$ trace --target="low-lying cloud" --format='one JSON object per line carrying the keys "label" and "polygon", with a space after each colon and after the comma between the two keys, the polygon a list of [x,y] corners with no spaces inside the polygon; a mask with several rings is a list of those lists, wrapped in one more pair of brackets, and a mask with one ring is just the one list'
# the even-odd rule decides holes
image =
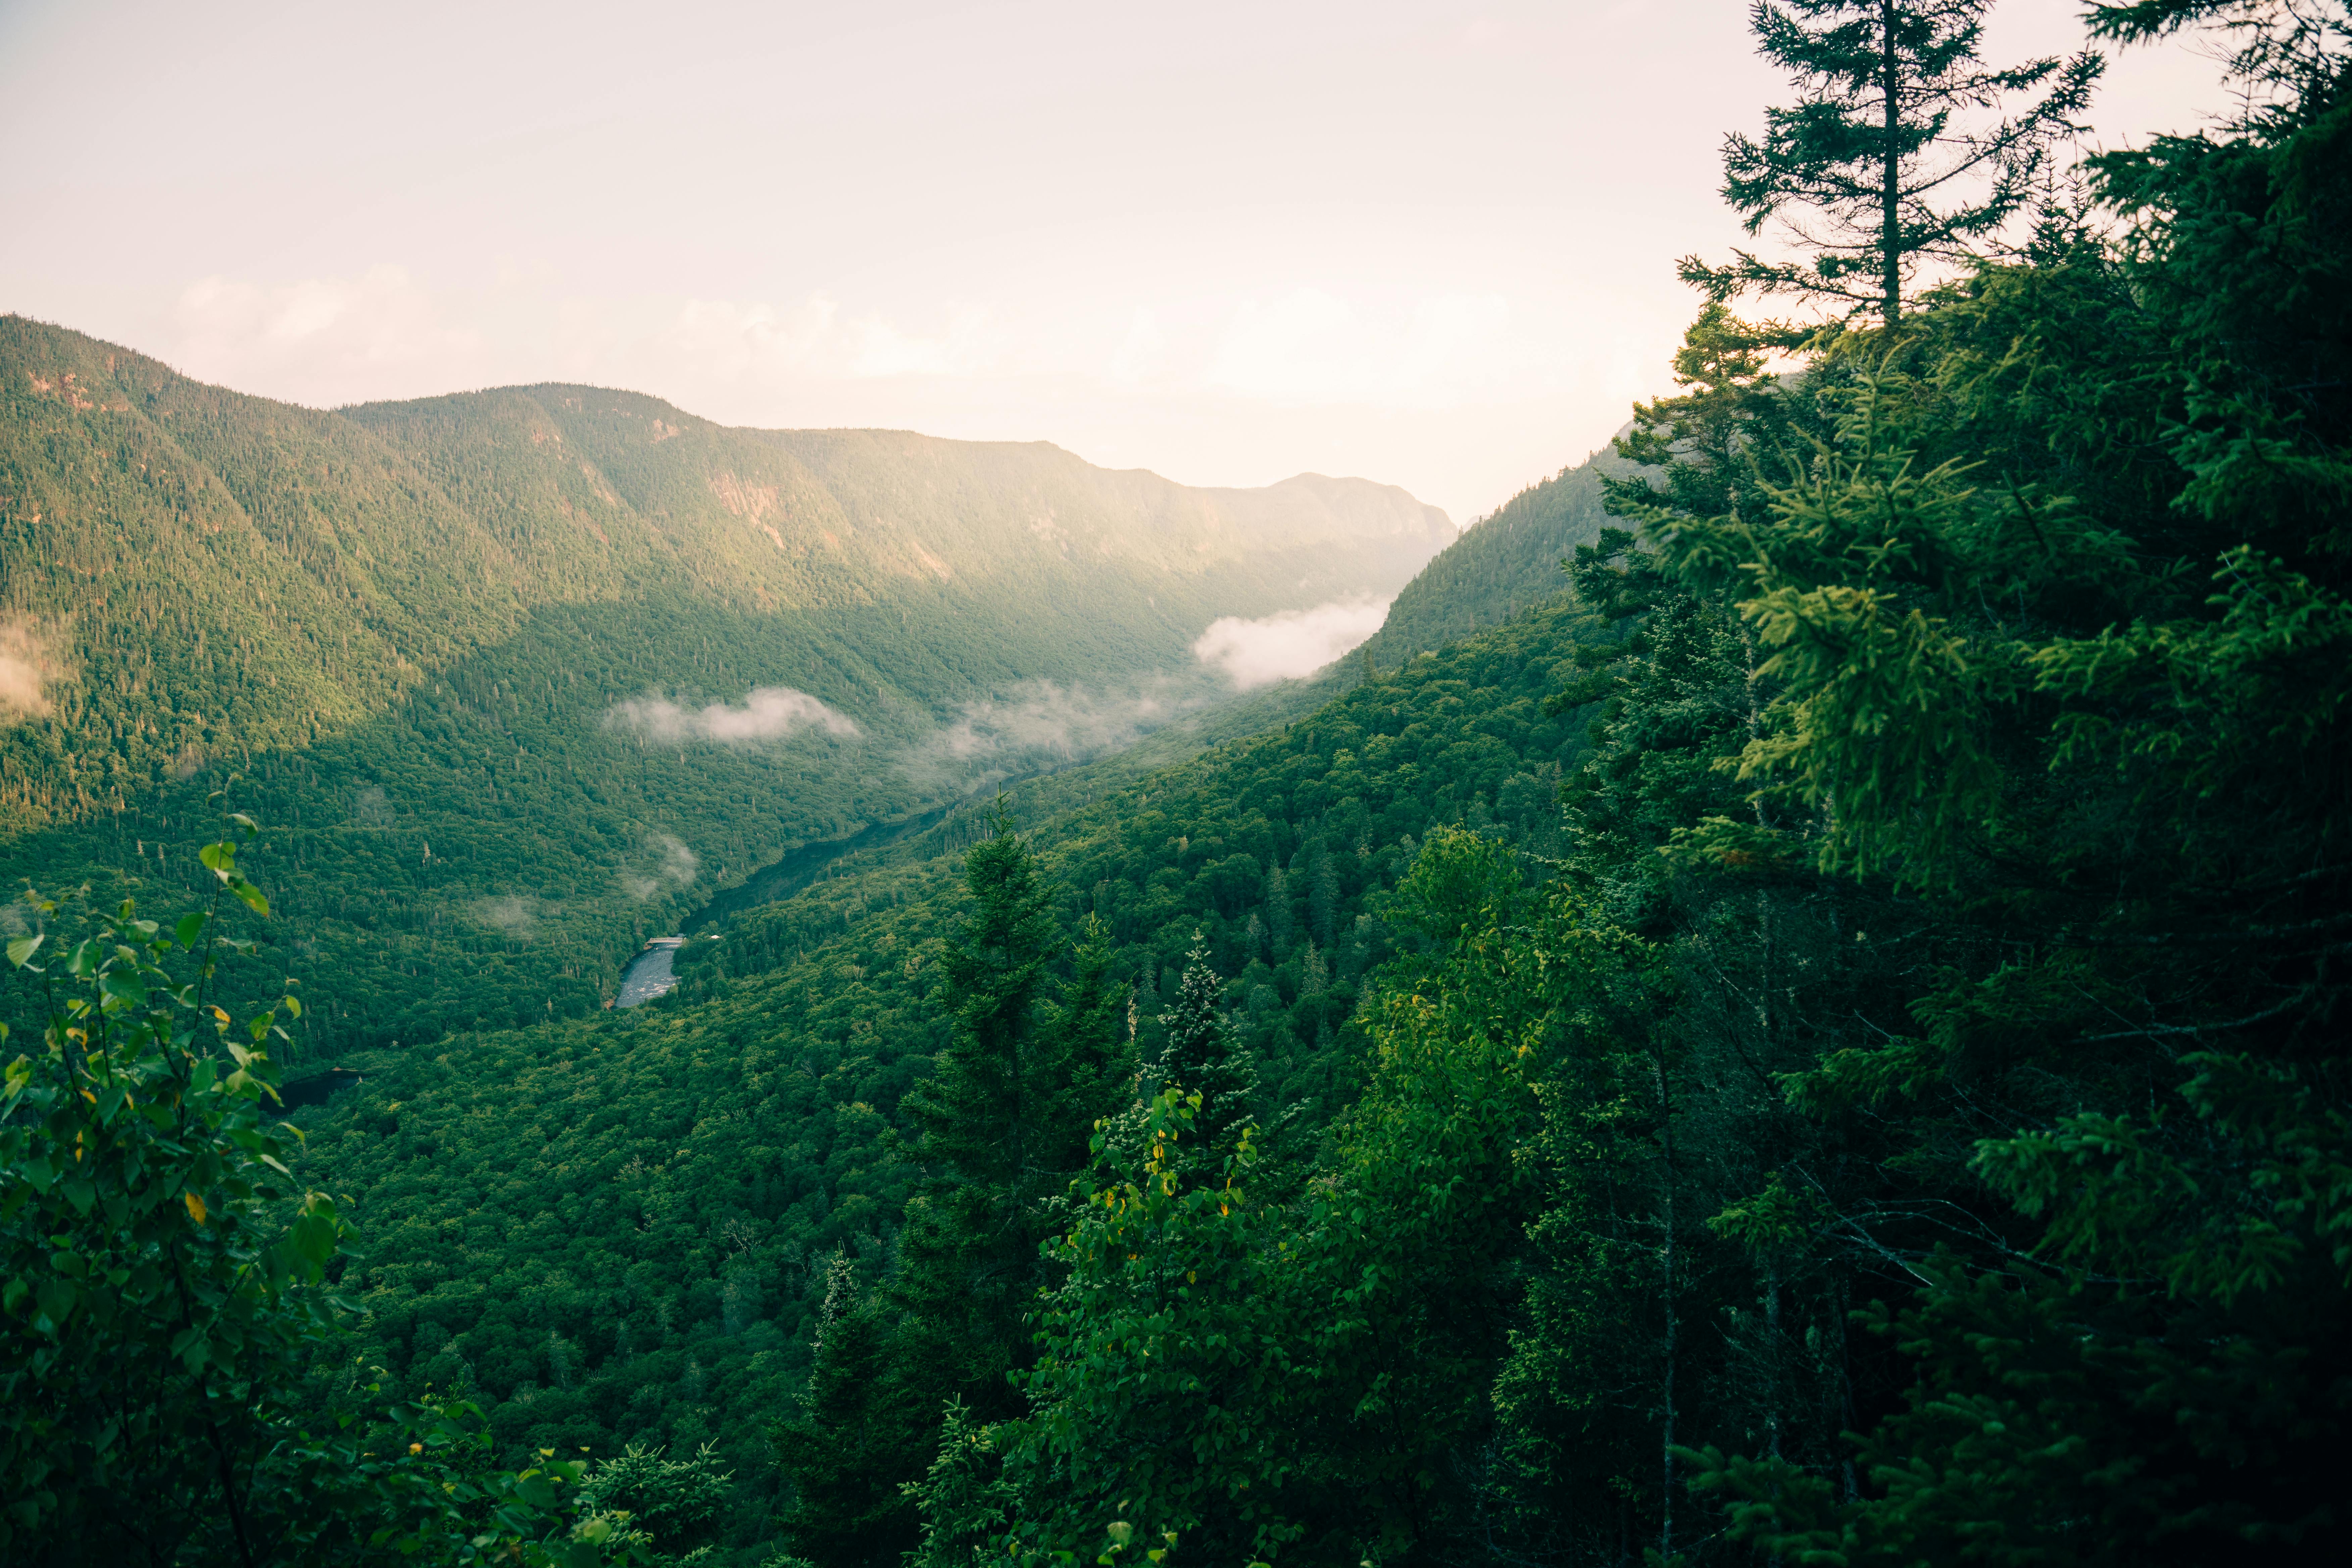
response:
{"label": "low-lying cloud", "polygon": [[654,899],[669,887],[686,888],[695,882],[700,858],[690,847],[671,834],[653,832],[645,839],[645,860],[637,867],[623,870],[621,883],[631,897],[642,902]]}
{"label": "low-lying cloud", "polygon": [[1200,697],[1182,693],[1171,680],[1156,679],[1124,690],[1095,689],[1047,681],[1027,682],[1002,695],[964,703],[955,720],[907,750],[903,764],[919,784],[934,788],[961,773],[971,787],[1081,760],[1125,746],[1200,704]]}
{"label": "low-lying cloud", "polygon": [[515,941],[529,941],[536,934],[541,905],[537,899],[520,895],[505,895],[478,899],[466,906],[466,914],[478,925],[499,931]]}
{"label": "low-lying cloud", "polygon": [[1202,663],[1222,670],[1237,689],[1244,689],[1311,674],[1370,638],[1382,625],[1391,600],[1350,599],[1255,619],[1225,616],[1214,621],[1192,646],[1192,654]]}
{"label": "low-lying cloud", "polygon": [[51,650],[51,641],[31,624],[21,620],[0,621],[0,726],[46,715],[51,709],[47,687],[68,677],[62,662]]}
{"label": "low-lying cloud", "polygon": [[784,739],[803,731],[819,730],[839,739],[859,735],[858,726],[844,713],[809,694],[788,687],[760,687],[750,691],[740,707],[719,702],[688,710],[655,691],[614,704],[602,717],[603,728],[628,733],[646,742],[683,746],[696,742],[740,746]]}

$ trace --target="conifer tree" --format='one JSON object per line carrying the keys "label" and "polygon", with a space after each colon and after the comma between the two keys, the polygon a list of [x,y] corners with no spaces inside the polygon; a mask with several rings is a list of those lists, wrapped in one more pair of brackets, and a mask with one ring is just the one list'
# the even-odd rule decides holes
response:
{"label": "conifer tree", "polygon": [[[1067,1097],[1068,1042],[1051,1028],[1044,1004],[1061,936],[1049,909],[1053,890],[1001,801],[989,818],[987,837],[966,852],[964,879],[976,908],[941,961],[946,981],[939,1001],[953,1016],[953,1034],[930,1079],[903,1102],[936,1172],[924,1207],[911,1216],[907,1238],[908,1276],[901,1289],[919,1313],[947,1317],[971,1312],[964,1332],[1007,1353],[1017,1344],[1022,1307],[1039,1282],[1037,1247],[1045,1234],[1036,1205],[1063,1181],[1066,1138],[1055,1136]],[[992,1384],[1001,1384],[1003,1354],[982,1354]]]}
{"label": "conifer tree", "polygon": [[1007,1204],[1036,1185],[1043,1162],[1037,1115],[1049,1090],[1040,1006],[1061,937],[1050,910],[1051,887],[1037,873],[1037,862],[1000,802],[988,819],[988,836],[964,853],[964,884],[971,894],[973,912],[940,963],[955,1031],[930,1081],[907,1100],[908,1113],[922,1131],[922,1151],[955,1174],[957,1192],[988,1195],[989,1204]]}
{"label": "conifer tree", "polygon": [[1076,1172],[1087,1166],[1094,1121],[1134,1096],[1135,1064],[1128,1034],[1129,992],[1110,976],[1116,944],[1110,926],[1097,915],[1089,913],[1084,921],[1072,955],[1073,979],[1064,998],[1051,1008],[1046,1030],[1052,1053],[1043,1065],[1055,1078],[1044,1089],[1045,1131],[1051,1142],[1048,1163],[1055,1173]]}
{"label": "conifer tree", "polygon": [[1204,934],[1196,931],[1173,1007],[1160,1016],[1168,1038],[1162,1060],[1163,1082],[1181,1094],[1198,1093],[1202,1099],[1192,1123],[1202,1146],[1217,1153],[1229,1149],[1233,1130],[1246,1119],[1256,1076],[1244,1047],[1236,1038],[1219,1005],[1221,980],[1208,963],[1209,951]]}
{"label": "conifer tree", "polygon": [[1269,933],[1274,954],[1278,959],[1289,947],[1294,926],[1293,912],[1287,874],[1279,864],[1270,867],[1265,882],[1265,907]]}
{"label": "conifer tree", "polygon": [[1339,896],[1337,875],[1328,847],[1318,839],[1311,848],[1311,879],[1309,891],[1310,918],[1314,932],[1327,950],[1333,945],[1337,910]]}
{"label": "conifer tree", "polygon": [[[2053,142],[2074,132],[2105,63],[2096,53],[2046,57],[2000,70],[1985,66],[1979,54],[1988,0],[1758,0],[1749,14],[1762,56],[1788,70],[1801,97],[1794,106],[1769,109],[1762,141],[1735,132],[1724,142],[1725,194],[1752,236],[1775,217],[1811,257],[1807,262],[1770,262],[1741,251],[1727,268],[1685,258],[1681,275],[1720,300],[1748,289],[1794,292],[1875,311],[1891,326],[1902,314],[1906,287],[1923,261],[1958,261],[1993,238],[2042,189]],[[2029,105],[1979,128],[1959,123],[1969,111],[1995,110],[2012,94],[2038,94]]]}
{"label": "conifer tree", "polygon": [[784,1535],[795,1552],[822,1568],[847,1568],[888,1558],[915,1531],[915,1508],[896,1483],[921,1470],[934,1414],[929,1400],[896,1365],[894,1339],[880,1303],[860,1294],[850,1259],[836,1253],[828,1268],[809,1381],[802,1395],[803,1416],[771,1434],[777,1458],[793,1483],[794,1507],[784,1521]]}

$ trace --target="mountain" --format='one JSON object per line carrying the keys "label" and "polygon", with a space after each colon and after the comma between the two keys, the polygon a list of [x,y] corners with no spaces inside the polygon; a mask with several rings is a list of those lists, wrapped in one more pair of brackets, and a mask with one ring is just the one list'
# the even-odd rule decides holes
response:
{"label": "mountain", "polygon": [[751,432],[786,455],[823,484],[839,516],[854,529],[913,528],[941,558],[929,572],[1003,571],[1010,550],[1039,565],[1058,560],[1074,572],[1115,561],[1187,577],[1202,574],[1239,597],[1324,598],[1391,590],[1457,536],[1445,514],[1395,487],[1304,473],[1264,489],[1189,489],[1144,470],[1104,470],[1046,443],[959,443],[891,430]]}
{"label": "mountain", "polygon": [[92,884],[92,898],[201,886],[193,847],[216,831],[215,790],[269,827],[257,851],[303,934],[299,950],[266,954],[280,970],[339,972],[338,999],[319,1015],[322,1042],[431,1038],[455,1026],[593,1010],[640,938],[787,849],[948,798],[974,783],[1110,746],[1216,696],[1186,651],[1208,621],[1393,591],[1453,534],[1443,516],[1391,487],[1307,475],[1263,490],[1193,490],[1141,471],[1108,472],[1045,444],[960,443],[895,432],[732,430],[640,395],[575,386],[517,387],[321,413],[199,384],[142,356],[59,328],[0,317],[0,875]]}
{"label": "mountain", "polygon": [[1392,665],[1485,627],[1492,626],[1566,591],[1559,563],[1577,545],[1593,541],[1606,519],[1601,477],[1635,471],[1608,447],[1520,492],[1493,513],[1469,526],[1399,592],[1381,628],[1361,649],[1378,666]]}

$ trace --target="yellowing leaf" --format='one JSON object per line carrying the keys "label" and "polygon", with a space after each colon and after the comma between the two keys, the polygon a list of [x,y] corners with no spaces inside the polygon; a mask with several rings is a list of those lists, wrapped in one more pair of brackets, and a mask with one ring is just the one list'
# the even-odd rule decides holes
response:
{"label": "yellowing leaf", "polygon": [[192,1191],[184,1194],[185,1205],[193,1219],[200,1226],[207,1223],[208,1213],[206,1207],[201,1198]]}

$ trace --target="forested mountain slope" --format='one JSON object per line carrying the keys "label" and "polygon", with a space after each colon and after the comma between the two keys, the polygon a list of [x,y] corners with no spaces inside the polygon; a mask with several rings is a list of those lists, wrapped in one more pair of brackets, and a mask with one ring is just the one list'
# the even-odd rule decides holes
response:
{"label": "forested mountain slope", "polygon": [[[302,1120],[310,1132],[309,1178],[355,1194],[374,1247],[359,1286],[376,1311],[376,1348],[406,1388],[460,1381],[491,1402],[500,1437],[520,1446],[720,1443],[738,1476],[736,1533],[759,1540],[782,1498],[763,1433],[800,1384],[831,1252],[887,1268],[908,1198],[927,1177],[899,1103],[947,1043],[950,1021],[939,1004],[943,949],[971,903],[950,857],[829,879],[799,898],[740,918],[681,955],[679,992],[638,1010],[345,1058],[369,1076]],[[1581,726],[1542,711],[1580,626],[1556,605],[1364,685],[1276,733],[1229,743],[1030,827],[1066,934],[1094,914],[1108,927],[1108,973],[1146,1059],[1159,1051],[1188,948],[1204,939],[1233,1015],[1262,1065],[1261,1102],[1270,1121],[1293,1105],[1307,1139],[1350,1093],[1358,1057],[1340,1037],[1370,969],[1414,938],[1381,919],[1386,894],[1434,826],[1460,822],[1538,850],[1557,847],[1556,781],[1584,745]]]}
{"label": "forested mountain slope", "polygon": [[[1952,188],[1945,117],[2000,83],[2050,86],[1992,144],[2016,174],[2068,140],[2098,58],[1981,61],[1981,6],[1853,3],[1752,17],[1798,97],[1763,145],[1727,139],[1733,199],[1769,217],[1771,175],[1815,182],[1856,244],[1682,274],[1713,287],[1624,449],[1658,466],[1600,479],[1616,527],[1567,551],[1569,593],[1444,647],[1287,689],[1351,689],[1289,722],[1143,775],[1075,768],[1033,792],[1062,810],[943,825],[931,858],[853,866],[685,951],[681,991],[653,1006],[350,1053],[363,1079],[277,1137],[264,1104],[336,996],[398,969],[326,962],[298,997],[205,970],[214,928],[170,887],[134,914],[19,902],[5,993],[37,1017],[0,1079],[1,1554],[46,1562],[687,1563],[719,1568],[967,1568],[978,1562],[1453,1565],[2323,1565],[2347,1557],[2335,1448],[2352,1384],[2352,69],[2344,10],[2162,0],[2094,13],[2124,42],[2215,23],[2239,117],[2087,161],[2084,209],[2002,176],[1941,235],[2032,219],[2029,244],[1920,278],[1920,201]],[[331,856],[383,877],[410,863],[401,790],[472,787],[484,859],[531,831],[532,791],[584,790],[632,834],[690,769],[678,747],[567,757],[557,666],[423,671],[435,718],[385,742],[353,842],[274,829],[271,863],[236,822],[208,849],[228,934],[366,929],[300,877]],[[1743,287],[1838,296],[1859,281],[1864,310],[1818,333],[1738,316]],[[470,726],[539,745],[468,781],[415,738]],[[608,690],[645,651],[583,604],[562,625]],[[272,807],[328,800],[313,753],[268,754]],[[823,722],[761,764],[824,777]],[[746,652],[681,618],[669,645],[717,665]],[[291,893],[266,922],[245,867]]]}
{"label": "forested mountain slope", "polygon": [[[839,518],[855,532],[907,530],[920,536],[925,573],[951,581],[959,574],[984,581],[1034,573],[1058,561],[1076,584],[1095,581],[1088,570],[1121,563],[1220,583],[1235,603],[1391,592],[1456,536],[1444,514],[1393,487],[1307,473],[1257,489],[1186,488],[1145,470],[1099,469],[1047,443],[955,443],[901,431],[756,432],[820,480]],[[1246,562],[1251,579],[1225,584],[1224,571]],[[1195,618],[1178,612],[1180,626]]]}
{"label": "forested mountain slope", "polygon": [[1381,629],[1364,645],[1363,653],[1382,668],[1507,619],[1519,610],[1565,591],[1559,565],[1575,545],[1592,542],[1605,520],[1601,477],[1632,473],[1634,468],[1605,447],[1583,461],[1524,489],[1487,517],[1474,523],[1400,590]]}
{"label": "forested mountain slope", "polygon": [[1389,487],[1305,477],[1265,492],[1195,492],[1147,474],[1098,471],[1051,446],[952,443],[889,432],[730,431],[640,395],[571,386],[509,389],[322,414],[205,385],[79,334],[10,317],[0,321],[0,626],[10,678],[0,696],[0,875],[97,879],[95,896],[190,887],[203,798],[240,773],[236,799],[272,826],[260,853],[302,930],[301,949],[271,955],[281,973],[333,967],[347,982],[320,1018],[325,1040],[430,1039],[450,1027],[593,1009],[640,936],[792,846],[952,795],[971,782],[1118,744],[1216,691],[1189,670],[1188,643],[1215,616],[1263,614],[1343,593],[1389,593],[1452,532],[1440,516]]}

